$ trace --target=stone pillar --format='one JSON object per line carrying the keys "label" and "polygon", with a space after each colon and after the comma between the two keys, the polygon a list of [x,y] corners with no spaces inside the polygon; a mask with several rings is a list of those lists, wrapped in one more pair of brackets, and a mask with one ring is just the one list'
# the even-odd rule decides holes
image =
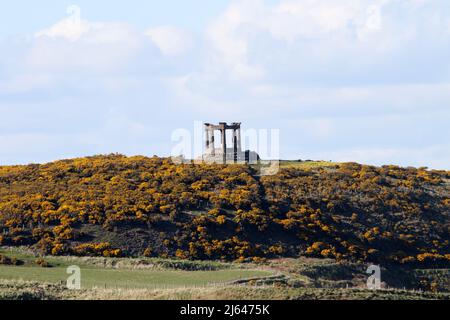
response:
{"label": "stone pillar", "polygon": [[241,136],[241,130],[240,125],[237,130],[237,143],[238,151],[241,152],[242,152]]}
{"label": "stone pillar", "polygon": [[211,134],[210,141],[210,146],[211,150],[210,152],[212,156],[215,156],[215,142],[214,129],[210,129],[210,136]]}
{"label": "stone pillar", "polygon": [[226,129],[224,128],[220,130],[221,134],[222,142],[223,162],[223,164],[226,164],[226,160],[227,156],[226,151],[227,151],[226,138]]}
{"label": "stone pillar", "polygon": [[233,147],[234,163],[237,163],[238,159],[238,146],[237,133],[237,129],[233,129]]}
{"label": "stone pillar", "polygon": [[210,131],[208,126],[205,125],[205,132],[204,130],[205,136],[205,147],[204,154],[208,153],[209,152],[210,144],[210,139],[209,135]]}

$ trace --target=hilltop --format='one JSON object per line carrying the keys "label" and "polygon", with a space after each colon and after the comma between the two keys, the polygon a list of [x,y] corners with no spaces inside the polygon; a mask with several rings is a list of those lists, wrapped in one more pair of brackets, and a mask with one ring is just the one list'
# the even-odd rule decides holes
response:
{"label": "hilltop", "polygon": [[116,257],[121,256],[176,257],[181,259],[259,261],[268,258],[305,256],[327,258],[344,261],[385,263],[417,267],[448,267],[450,263],[450,172],[392,166],[377,167],[350,163],[312,165],[297,163],[283,163],[279,173],[272,176],[258,177],[252,168],[244,165],[174,164],[167,158],[135,156],[108,155],[58,161],[53,163],[0,167],[0,246],[27,246],[42,254]]}

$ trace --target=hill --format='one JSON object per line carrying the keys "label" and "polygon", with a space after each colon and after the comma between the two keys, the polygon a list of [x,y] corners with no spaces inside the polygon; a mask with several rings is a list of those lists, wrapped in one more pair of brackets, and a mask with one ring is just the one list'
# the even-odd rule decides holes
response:
{"label": "hill", "polygon": [[450,172],[391,166],[376,167],[350,163],[306,166],[284,165],[279,173],[273,176],[259,177],[252,168],[243,165],[173,164],[170,159],[108,155],[58,161],[50,164],[0,167],[0,246],[28,246],[41,253],[54,255],[131,256],[175,257],[183,259],[258,261],[265,258],[306,256],[329,258],[339,260],[396,264],[418,267],[448,267],[450,263]]}

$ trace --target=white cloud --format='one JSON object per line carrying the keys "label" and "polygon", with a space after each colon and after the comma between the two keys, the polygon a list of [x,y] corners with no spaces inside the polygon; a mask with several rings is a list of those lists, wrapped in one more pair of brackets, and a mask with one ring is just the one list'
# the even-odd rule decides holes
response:
{"label": "white cloud", "polygon": [[48,28],[43,29],[35,33],[35,38],[40,40],[44,39],[63,40],[67,40],[73,42],[79,41],[79,42],[95,44],[113,44],[122,43],[128,40],[135,40],[136,34],[134,30],[128,25],[123,23],[112,23],[90,22],[81,18],[81,11],[79,7],[73,5],[68,7],[67,13],[71,15],[61,20]]}
{"label": "white cloud", "polygon": [[81,20],[75,20],[71,18],[66,18],[47,29],[42,30],[36,33],[31,49],[27,57],[26,62],[28,66],[36,70],[55,72],[60,71],[77,70],[107,72],[113,70],[120,69],[127,65],[142,47],[140,35],[133,30],[130,26],[123,24],[92,23]]}
{"label": "white cloud", "polygon": [[[170,150],[164,138],[170,139],[171,126],[185,126],[192,118],[208,121],[242,121],[245,127],[281,128],[282,154],[291,157],[348,160],[373,163],[402,163],[443,167],[450,162],[447,144],[450,97],[450,54],[449,19],[445,0],[301,0],[281,0],[273,6],[262,0],[234,0],[200,35],[172,26],[154,26],[142,32],[125,23],[106,23],[87,21],[73,15],[35,33],[31,40],[17,50],[7,45],[1,47],[0,76],[0,106],[6,119],[0,127],[0,133],[32,131],[29,136],[17,137],[21,147],[36,143],[31,137],[47,130],[50,135],[68,137],[68,155],[82,150],[83,154],[117,151],[161,153],[164,148]],[[41,138],[56,159],[61,153],[59,143]],[[0,145],[9,147],[7,134],[0,138]],[[30,159],[39,151],[32,148],[23,158]],[[92,143],[86,151],[80,139],[89,139]],[[107,111],[111,108],[118,111],[111,116]]]}
{"label": "white cloud", "polygon": [[193,41],[191,35],[186,31],[180,28],[169,26],[159,26],[161,27],[150,28],[145,34],[153,41],[163,54],[170,56],[175,56],[184,54],[191,49],[193,45]]}
{"label": "white cloud", "polygon": [[[168,63],[167,57],[184,57],[194,46],[194,40],[191,34],[183,29],[171,26],[159,26],[151,28],[144,32],[137,31],[131,25],[123,23],[113,23],[93,22],[81,19],[76,6],[71,12],[71,16],[65,18],[51,26],[36,32],[25,60],[26,67],[38,72],[61,72],[67,75],[85,73],[109,73],[124,70],[131,65],[142,64],[138,67]],[[158,55],[158,50],[164,55]],[[166,70],[170,70],[170,66],[167,66]],[[178,66],[182,64],[177,60]]]}
{"label": "white cloud", "polygon": [[[367,7],[360,2],[346,0],[337,2],[319,0],[313,1],[301,1],[282,0],[277,6],[266,6],[262,0],[246,0],[244,1],[234,1],[222,15],[211,24],[207,31],[207,36],[213,52],[211,56],[213,64],[221,63],[234,79],[255,80],[261,79],[266,73],[266,67],[253,58],[255,54],[262,58],[273,53],[266,51],[267,47],[280,45],[275,41],[282,41],[289,47],[302,40],[320,39],[331,36],[340,37],[351,32],[350,25],[354,25],[357,29],[366,28],[366,24],[373,25],[372,16],[366,17]],[[268,42],[272,43],[266,46]]]}
{"label": "white cloud", "polygon": [[[390,0],[343,0],[339,1],[319,0],[298,1],[290,0],[281,0],[277,5],[268,5],[261,0],[234,1],[207,29],[206,34],[209,45],[208,52],[209,64],[206,72],[215,73],[232,81],[262,81],[282,76],[309,82],[316,77],[325,78],[346,77],[361,84],[361,80],[354,77],[385,72],[387,77],[389,72],[402,74],[406,64],[405,55],[414,63],[424,64],[432,62],[425,55],[432,56],[431,47],[425,49],[422,45],[429,40],[430,33],[442,41],[427,44],[439,51],[439,47],[448,46],[449,40],[446,34],[445,12],[437,10],[445,4],[439,4],[437,9],[427,5],[438,1]],[[448,64],[448,60],[441,58],[442,62]]]}
{"label": "white cloud", "polygon": [[94,25],[87,22],[87,21],[69,18],[67,18],[60,21],[49,28],[38,31],[35,35],[38,38],[42,37],[55,38],[64,38],[71,41],[75,41],[81,38],[85,34],[86,34],[92,29],[101,29],[101,24],[96,24]]}

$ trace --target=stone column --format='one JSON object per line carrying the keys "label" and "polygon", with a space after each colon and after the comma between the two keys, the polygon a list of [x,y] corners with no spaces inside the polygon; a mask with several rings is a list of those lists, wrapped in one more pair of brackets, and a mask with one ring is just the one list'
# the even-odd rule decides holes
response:
{"label": "stone column", "polygon": [[238,146],[237,133],[237,129],[233,129],[233,147],[234,163],[237,163],[238,157]]}
{"label": "stone column", "polygon": [[238,151],[241,152],[242,152],[241,136],[241,130],[240,125],[237,130],[237,141]]}
{"label": "stone column", "polygon": [[209,152],[210,140],[209,134],[210,132],[209,127],[205,125],[205,132],[204,130],[205,136],[205,147],[204,154],[208,153]]}
{"label": "stone column", "polygon": [[210,146],[211,150],[210,152],[212,156],[215,156],[215,142],[214,129],[210,129],[210,136],[211,134],[210,141]]}
{"label": "stone column", "polygon": [[226,138],[226,129],[224,128],[220,130],[221,132],[222,144],[223,160],[223,164],[226,164],[226,160],[227,156],[226,151],[227,151]]}

